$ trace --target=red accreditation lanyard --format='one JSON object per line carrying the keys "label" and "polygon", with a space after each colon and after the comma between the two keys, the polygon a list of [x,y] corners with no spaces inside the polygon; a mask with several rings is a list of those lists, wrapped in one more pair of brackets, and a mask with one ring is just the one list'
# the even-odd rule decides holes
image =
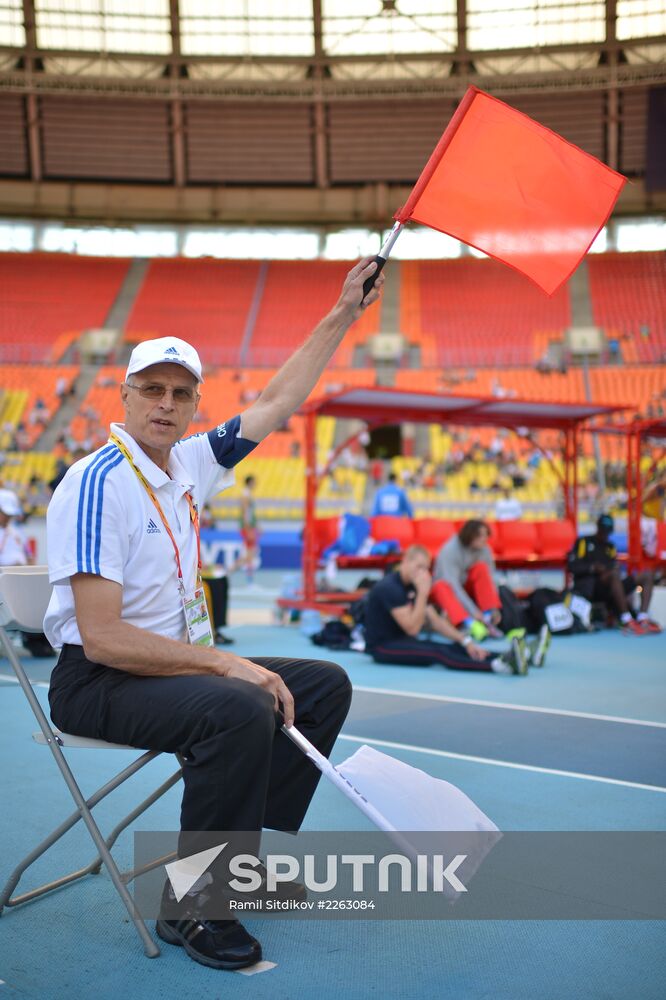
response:
{"label": "red accreditation lanyard", "polygon": [[[183,594],[185,589],[179,550],[175,538],[158,499],[149,483],[141,471],[136,465],[130,453],[124,443],[116,434],[112,433],[109,440],[114,443],[126,459],[153,503],[160,517],[173,546],[177,567],[179,588]],[[202,565],[201,560],[199,518],[197,509],[189,492],[185,492],[185,496],[188,502],[190,513],[190,519],[195,531],[197,547],[197,588],[200,584]]]}

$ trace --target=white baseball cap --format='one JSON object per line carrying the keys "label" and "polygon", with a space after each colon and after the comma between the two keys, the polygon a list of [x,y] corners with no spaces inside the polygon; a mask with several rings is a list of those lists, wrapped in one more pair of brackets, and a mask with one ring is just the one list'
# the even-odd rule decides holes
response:
{"label": "white baseball cap", "polygon": [[8,516],[18,516],[22,514],[22,506],[17,496],[13,491],[6,489],[0,489],[0,511]]}
{"label": "white baseball cap", "polygon": [[166,362],[179,364],[195,376],[198,382],[203,382],[201,361],[197,352],[192,346],[179,338],[171,337],[166,337],[146,341],[137,345],[132,352],[125,376],[126,380],[133,374],[141,371],[153,365]]}

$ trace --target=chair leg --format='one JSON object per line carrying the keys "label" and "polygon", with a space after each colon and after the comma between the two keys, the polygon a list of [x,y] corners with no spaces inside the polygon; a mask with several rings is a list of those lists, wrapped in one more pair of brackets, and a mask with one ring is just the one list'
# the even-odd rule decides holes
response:
{"label": "chair leg", "polygon": [[106,866],[112,881],[140,937],[147,958],[160,956],[160,950],[150,934],[143,919],[125,885],[116,864],[94,819],[60,747],[55,741],[49,723],[4,629],[0,626],[0,641],[11,664],[51,750],[80,815],[84,822],[103,862]]}
{"label": "chair leg", "polygon": [[[89,874],[96,874],[100,871],[102,860],[99,854],[87,865],[15,897],[10,898],[22,876],[32,864],[83,818],[78,810],[72,814],[28,855],[14,869],[0,895],[0,916],[4,906],[11,907],[30,901]],[[121,832],[180,780],[182,771],[179,769],[119,823],[106,838],[107,849],[111,849]],[[157,756],[157,752],[148,752],[113,778],[85,802],[90,810],[134,773]],[[136,874],[123,873],[123,882],[128,883]]]}

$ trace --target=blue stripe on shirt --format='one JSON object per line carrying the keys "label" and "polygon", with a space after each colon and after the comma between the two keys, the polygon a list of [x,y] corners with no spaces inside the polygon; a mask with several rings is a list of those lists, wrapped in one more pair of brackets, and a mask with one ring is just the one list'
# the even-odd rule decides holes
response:
{"label": "blue stripe on shirt", "polygon": [[[84,533],[83,529],[84,521],[83,513],[84,509],[86,490],[91,472],[96,466],[104,463],[116,450],[115,446],[109,445],[101,449],[99,453],[87,467],[83,474],[81,482],[77,515],[77,572],[84,572],[83,557]],[[88,498],[89,502],[91,498],[90,492]]]}
{"label": "blue stripe on shirt", "polygon": [[120,452],[117,457],[106,465],[102,470],[98,487],[96,519],[95,524],[95,542],[93,570],[97,575],[101,575],[100,556],[102,525],[103,496],[105,479],[110,471],[123,461],[124,457]]}

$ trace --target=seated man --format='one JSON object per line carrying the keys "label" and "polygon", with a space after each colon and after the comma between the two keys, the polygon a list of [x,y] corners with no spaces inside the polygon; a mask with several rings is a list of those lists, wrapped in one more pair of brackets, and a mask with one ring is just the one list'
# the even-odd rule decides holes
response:
{"label": "seated man", "polygon": [[[660,627],[648,618],[648,610],[653,588],[653,574],[649,571],[633,576],[621,577],[615,545],[610,541],[614,526],[612,515],[604,514],[598,518],[596,534],[589,536],[582,536],[577,539],[568,557],[568,568],[573,577],[573,590],[594,603],[602,603],[619,618],[622,631],[628,634],[644,635],[652,632],[657,633],[661,631]],[[641,608],[634,619],[628,603],[628,597],[641,585]]]}
{"label": "seated man", "polygon": [[[427,550],[419,545],[412,545],[406,551],[395,572],[389,573],[369,591],[365,613],[365,628],[366,650],[377,663],[422,666],[439,664],[451,669],[464,669],[509,674],[527,674],[528,656],[524,640],[513,639],[510,652],[501,655],[482,648],[452,625],[446,616],[428,604],[432,581],[429,570],[430,556]],[[452,641],[448,643],[417,638],[425,627]]]}
{"label": "seated man", "polygon": [[[108,444],[72,466],[56,489],[47,514],[48,563],[53,592],[45,620],[45,633],[62,651],[51,677],[49,696],[52,720],[66,733],[181,755],[183,784],[179,853],[182,858],[219,844],[219,835],[244,830],[247,853],[257,855],[262,827],[298,831],[318,782],[319,772],[280,730],[295,723],[322,753],[329,755],[349,707],[352,688],[344,671],[334,663],[273,657],[243,658],[215,648],[202,591],[199,510],[208,499],[234,483],[234,467],[267,435],[281,426],[308,396],[349,327],[378,296],[382,280],[364,297],[363,284],[377,269],[367,258],[349,272],[336,305],[270,381],[258,399],[242,413],[203,433],[185,437],[199,405],[203,367],[194,347],[172,336],[141,343],[132,353],[120,394],[126,422],[113,425]],[[261,945],[235,920],[217,918],[229,887],[226,851],[209,868],[217,911],[210,916],[211,889],[196,882],[178,905],[167,882],[156,932],[165,941],[182,947],[192,959],[214,969],[238,969],[261,959]]]}
{"label": "seated man", "polygon": [[435,563],[434,574],[434,584],[431,597],[455,626],[461,627],[480,640],[487,634],[496,637],[501,635],[497,627],[501,617],[501,599],[494,579],[495,565],[492,553],[488,543],[490,533],[485,521],[473,519],[466,522],[457,534],[452,536],[441,548]]}

